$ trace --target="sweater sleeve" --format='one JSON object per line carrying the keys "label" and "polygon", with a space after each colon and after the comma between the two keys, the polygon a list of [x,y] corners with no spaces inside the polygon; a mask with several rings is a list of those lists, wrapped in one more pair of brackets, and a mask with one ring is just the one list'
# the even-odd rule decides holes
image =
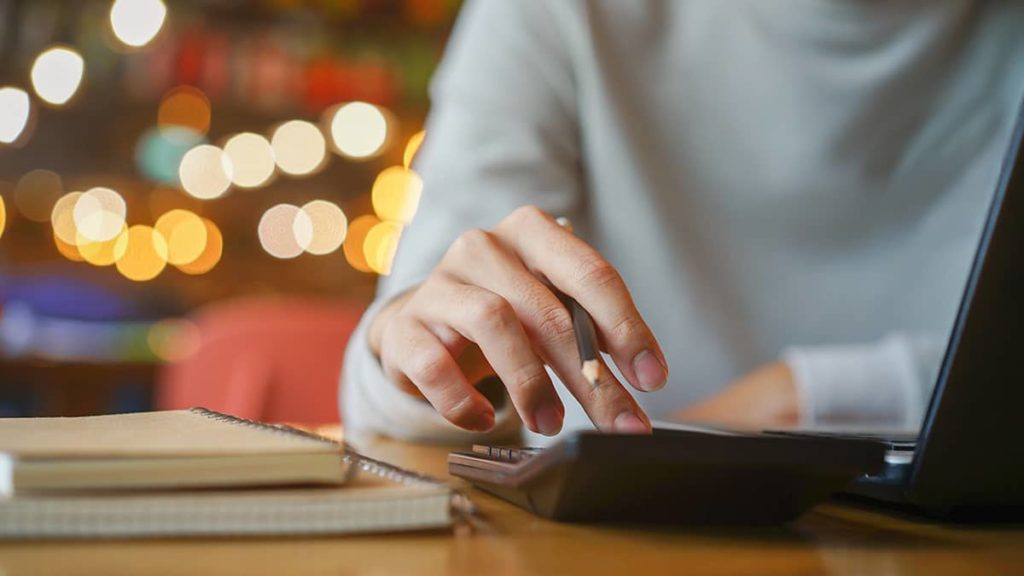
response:
{"label": "sweater sleeve", "polygon": [[[574,81],[557,21],[542,1],[477,0],[467,3],[460,15],[442,63],[431,85],[432,109],[427,124],[427,137],[414,167],[425,181],[416,219],[403,231],[390,276],[381,278],[375,300],[351,339],[346,351],[341,390],[341,410],[347,431],[382,434],[423,441],[467,441],[481,437],[447,424],[426,402],[408,395],[388,380],[366,341],[367,323],[388,300],[422,282],[439,262],[450,244],[468,228],[491,228],[519,206],[534,205],[555,214],[578,217],[581,203]],[[504,434],[520,426],[513,409],[498,409],[493,434]]]}
{"label": "sweater sleeve", "polygon": [[866,423],[895,427],[913,428],[919,426],[936,379],[946,344],[938,335],[894,333],[876,342],[858,345],[790,347],[782,356],[793,372],[797,387],[802,423],[809,426],[823,424]]}

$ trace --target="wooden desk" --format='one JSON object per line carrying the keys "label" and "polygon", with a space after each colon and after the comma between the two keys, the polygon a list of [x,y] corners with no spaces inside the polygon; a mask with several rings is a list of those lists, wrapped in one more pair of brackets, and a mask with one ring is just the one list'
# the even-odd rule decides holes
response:
{"label": "wooden desk", "polygon": [[[470,534],[431,533],[284,539],[0,543],[0,575],[47,574],[214,574],[219,576],[265,574],[309,574],[338,576],[345,574],[416,574],[515,575],[522,574],[650,575],[670,572],[684,574],[819,574],[892,576],[910,574],[1024,574],[1024,528],[959,528],[915,523],[834,505],[823,506],[786,527],[750,529],[660,528],[565,525],[542,520],[475,490],[472,495],[488,519],[488,529]],[[446,477],[446,448],[413,446],[384,439],[357,444],[369,455],[437,476]]]}

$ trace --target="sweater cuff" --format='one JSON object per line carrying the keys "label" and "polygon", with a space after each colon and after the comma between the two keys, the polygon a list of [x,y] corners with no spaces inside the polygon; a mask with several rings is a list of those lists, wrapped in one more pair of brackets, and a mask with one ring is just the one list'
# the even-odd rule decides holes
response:
{"label": "sweater cuff", "polygon": [[908,427],[916,425],[915,417],[921,410],[914,356],[907,340],[896,334],[874,343],[861,345],[792,347],[784,351],[783,358],[794,374],[801,416],[801,424],[805,426],[840,424],[868,424],[898,427]]}
{"label": "sweater cuff", "polygon": [[495,426],[487,433],[471,432],[458,428],[443,418],[427,401],[409,394],[389,379],[370,348],[367,336],[369,322],[386,302],[377,301],[367,310],[350,339],[347,347],[343,369],[340,397],[344,431],[355,435],[373,433],[408,440],[424,442],[453,443],[485,442],[500,438],[507,438],[519,432],[520,420],[509,402],[495,412]]}

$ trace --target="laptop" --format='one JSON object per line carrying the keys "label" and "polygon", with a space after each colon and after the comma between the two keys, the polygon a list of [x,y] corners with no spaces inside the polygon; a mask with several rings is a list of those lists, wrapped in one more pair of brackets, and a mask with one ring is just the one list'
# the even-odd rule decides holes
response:
{"label": "laptop", "polygon": [[579,432],[544,450],[479,446],[449,455],[449,470],[484,489],[545,517],[574,521],[645,521],[719,523],[775,523],[789,520],[835,493],[887,504],[947,519],[1004,517],[1024,518],[1024,147],[1024,106],[1022,102],[933,394],[919,434],[902,435],[787,430],[751,433],[683,426],[656,429],[652,436],[633,437]]}

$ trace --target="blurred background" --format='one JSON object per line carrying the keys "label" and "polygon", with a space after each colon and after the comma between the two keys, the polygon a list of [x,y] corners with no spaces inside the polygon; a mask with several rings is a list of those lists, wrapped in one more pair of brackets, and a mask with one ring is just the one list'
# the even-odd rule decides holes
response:
{"label": "blurred background", "polygon": [[337,421],[336,388],[345,342],[381,275],[387,273],[404,224],[414,216],[422,186],[411,167],[428,107],[427,85],[458,9],[457,0],[0,0],[0,416],[74,415],[202,405],[251,418],[319,423]]}

